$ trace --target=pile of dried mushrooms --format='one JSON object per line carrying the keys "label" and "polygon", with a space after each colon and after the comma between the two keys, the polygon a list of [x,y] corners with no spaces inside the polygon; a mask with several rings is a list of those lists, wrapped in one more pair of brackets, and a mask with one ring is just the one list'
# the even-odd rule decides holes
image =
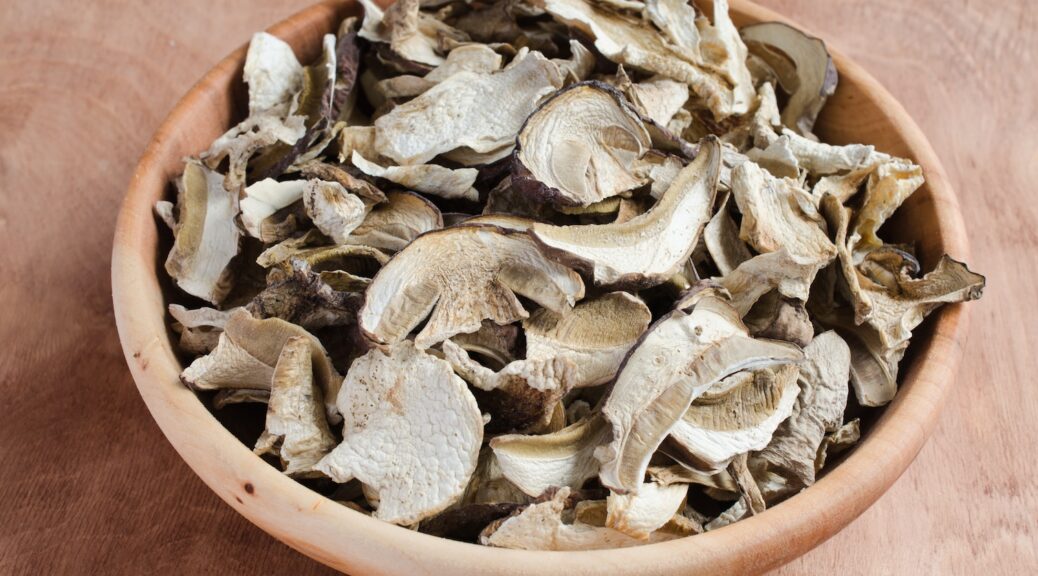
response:
{"label": "pile of dried mushrooms", "polygon": [[428,533],[500,547],[549,550],[594,549],[657,542],[711,530],[755,514],[812,485],[827,459],[859,440],[861,418],[896,395],[900,362],[914,330],[937,305],[979,298],[985,280],[947,255],[926,272],[910,246],[881,240],[882,225],[924,181],[920,166],[863,145],[829,146],[812,134],[813,123],[838,80],[823,43],[781,23],[734,27],[725,0],[709,1],[709,16],[682,0],[402,0],[385,11],[364,0],[365,13],[324,37],[320,57],[303,65],[286,43],[264,32],[253,36],[244,69],[249,115],[185,165],[174,201],[155,206],[175,238],[164,267],[192,306],[171,305],[172,327],[189,362],[181,380],[220,408],[237,403],[266,403],[265,427],[254,448],[289,475],[361,512]]}

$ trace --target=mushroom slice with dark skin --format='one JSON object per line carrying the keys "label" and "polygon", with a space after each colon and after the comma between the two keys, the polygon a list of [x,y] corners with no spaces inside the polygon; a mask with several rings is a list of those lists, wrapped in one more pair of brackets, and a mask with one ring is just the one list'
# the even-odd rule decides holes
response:
{"label": "mushroom slice with dark skin", "polygon": [[520,294],[548,309],[562,313],[584,296],[584,286],[578,274],[569,268],[545,258],[531,238],[524,233],[491,226],[477,225],[454,227],[424,234],[394,256],[376,275],[366,293],[366,301],[359,314],[360,328],[374,341],[384,343],[396,343],[403,339],[427,317],[428,321],[415,338],[416,344],[421,350],[459,333],[477,331],[485,318],[500,324],[507,324],[530,316],[515,295]]}
{"label": "mushroom slice with dark skin", "polygon": [[180,350],[193,354],[203,355],[212,351],[217,345],[219,336],[227,322],[228,312],[209,308],[202,308],[191,310],[177,304],[170,304],[167,309],[175,321],[172,325],[173,331],[179,333],[180,337],[178,344]]}
{"label": "mushroom slice with dark skin", "polygon": [[838,80],[836,68],[823,42],[781,22],[766,22],[741,28],[739,32],[749,51],[764,60],[776,74],[780,85],[790,96],[781,116],[784,125],[802,135],[811,134],[815,120],[827,100],[835,91]]}
{"label": "mushroom slice with dark skin", "polygon": [[739,371],[798,362],[803,354],[795,345],[750,338],[737,313],[714,289],[708,288],[682,302],[683,307],[670,312],[649,329],[625,360],[602,411],[613,427],[613,441],[595,454],[603,464],[600,479],[605,486],[619,493],[634,492],[642,482],[651,457],[694,400],[727,376]]}
{"label": "mushroom slice with dark skin", "polygon": [[367,215],[362,223],[345,238],[345,243],[368,246],[392,253],[398,252],[423,233],[443,227],[442,215],[437,207],[424,198],[414,193],[400,191],[386,193],[387,202],[374,207]]}
{"label": "mushroom slice with dark skin", "polygon": [[703,226],[709,221],[713,209],[720,163],[720,146],[716,139],[711,138],[703,141],[698,157],[680,172],[665,194],[649,211],[626,222],[600,225],[563,226],[535,222],[531,232],[548,254],[579,269],[588,271],[598,286],[650,286],[664,282],[678,271],[694,250]]}
{"label": "mushroom slice with dark skin", "polygon": [[455,375],[447,363],[418,349],[408,340],[389,347],[388,352],[375,349],[353,362],[338,396],[337,404],[344,417],[343,442],[314,467],[340,484],[356,478],[377,495],[378,503],[374,517],[401,525],[412,525],[444,510],[462,497],[476,467],[483,436],[483,418],[475,400],[462,379]]}
{"label": "mushroom slice with dark skin", "polygon": [[650,136],[639,115],[621,93],[609,85],[594,80],[573,85],[558,92],[528,118],[517,136],[512,179],[512,186],[527,195],[558,206],[586,206],[642,186],[648,182],[647,170],[640,170],[639,161],[652,146]]}
{"label": "mushroom slice with dark skin", "polygon": [[291,259],[286,266],[272,270],[268,275],[268,286],[245,307],[255,318],[279,318],[308,330],[314,330],[329,326],[338,326],[353,323],[362,299],[361,294],[335,289],[322,279],[321,273],[314,272],[306,261],[301,259]]}
{"label": "mushroom slice with dark skin", "polygon": [[274,369],[264,431],[256,442],[255,450],[257,454],[275,453],[281,459],[285,473],[291,476],[313,476],[312,467],[336,445],[335,439],[330,430],[324,411],[321,390],[314,383],[309,340],[305,337],[293,336],[286,341]]}
{"label": "mushroom slice with dark skin", "polygon": [[237,195],[225,189],[222,177],[194,160],[188,160],[181,178],[177,182],[177,218],[173,229],[174,243],[165,261],[165,269],[181,290],[214,304],[219,304],[233,287],[234,277],[229,267],[239,252],[241,234],[234,220],[238,207]]}

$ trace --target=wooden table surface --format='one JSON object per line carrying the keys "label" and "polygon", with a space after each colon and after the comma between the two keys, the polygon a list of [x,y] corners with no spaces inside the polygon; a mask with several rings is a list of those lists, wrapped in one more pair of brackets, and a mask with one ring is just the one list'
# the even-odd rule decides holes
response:
{"label": "wooden table surface", "polygon": [[[306,6],[307,0],[183,0],[176,2],[17,0],[5,2],[0,19],[0,495],[0,574],[240,573],[324,574],[330,571],[267,536],[218,500],[167,444],[139,398],[120,351],[112,314],[109,273],[112,232],[119,203],[138,156],[168,110],[203,72],[254,32]],[[959,377],[932,439],[893,489],[847,529],[778,574],[1038,574],[1038,270],[1038,12],[1028,0],[981,2],[965,0],[768,0],[762,3],[792,18],[865,66],[904,104],[930,138],[959,194],[973,248],[971,268],[988,275],[985,299],[973,305],[972,326]]]}

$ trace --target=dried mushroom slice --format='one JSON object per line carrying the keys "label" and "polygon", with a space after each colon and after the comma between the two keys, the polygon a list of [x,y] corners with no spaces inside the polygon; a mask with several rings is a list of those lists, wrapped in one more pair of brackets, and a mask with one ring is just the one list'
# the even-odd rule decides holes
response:
{"label": "dried mushroom slice", "polygon": [[677,309],[660,319],[642,338],[625,360],[602,411],[613,428],[613,442],[598,451],[597,456],[603,464],[600,476],[603,485],[619,493],[635,492],[641,483],[653,454],[693,401],[726,376],[742,370],[755,369],[800,361],[802,354],[798,347],[784,343],[756,340],[749,337],[736,312],[712,290],[708,289],[696,295],[688,311]]}
{"label": "dried mushroom slice", "polygon": [[687,85],[667,78],[655,77],[646,81],[632,84],[626,94],[633,104],[638,107],[642,115],[647,117],[661,126],[667,126],[682,109],[689,97],[689,91]]}
{"label": "dried mushroom slice", "polygon": [[726,289],[731,296],[732,305],[739,313],[744,318],[763,295],[776,289],[782,296],[804,302],[808,299],[811,283],[818,269],[816,264],[802,264],[791,257],[785,248],[781,248],[776,251],[757,255],[743,262],[729,273],[718,279],[718,283]]}
{"label": "dried mushroom slice", "polygon": [[778,426],[789,417],[800,390],[797,386],[797,365],[787,365],[776,368],[732,375],[717,385],[724,390],[715,394],[712,390],[696,399],[682,417],[670,431],[671,448],[681,447],[683,461],[694,462],[701,471],[716,472],[724,469],[736,456],[766,447]]}
{"label": "dried mushroom slice", "polygon": [[651,534],[672,520],[684,505],[688,490],[688,484],[674,484],[662,485],[650,482],[641,485],[636,494],[620,494],[610,493],[607,499],[607,514],[606,526],[641,540],[648,540]]}
{"label": "dried mushroom slice", "polygon": [[477,332],[455,335],[451,340],[468,353],[477,355],[483,363],[497,369],[502,368],[517,358],[520,344],[519,339],[520,334],[519,327],[515,325],[498,325],[489,321],[485,321]]}
{"label": "dried mushroom slice", "polygon": [[827,100],[835,91],[838,80],[836,68],[823,42],[781,22],[768,22],[740,28],[740,34],[750,52],[764,60],[776,74],[780,85],[790,96],[781,114],[782,124],[802,135],[811,134],[815,120]]}
{"label": "dried mushroom slice", "polygon": [[799,393],[789,418],[776,431],[771,442],[755,457],[788,474],[803,488],[814,483],[816,470],[815,463],[819,449],[826,434],[837,430],[841,425],[847,401],[851,353],[847,344],[836,332],[830,331],[818,335],[804,348],[805,362],[801,365],[798,379]]}
{"label": "dried mushroom slice", "polygon": [[376,120],[376,147],[379,153],[402,165],[424,164],[440,154],[464,147],[478,153],[499,152],[512,146],[515,136],[526,119],[545,97],[562,87],[562,76],[557,66],[536,51],[519,55],[501,71],[485,74],[462,71],[453,75],[414,99],[398,106]]}
{"label": "dried mushroom slice", "polygon": [[250,236],[265,241],[271,240],[268,236],[264,234],[264,225],[279,211],[301,200],[307,183],[299,180],[281,182],[268,177],[245,188],[240,201],[241,219],[242,227]]}
{"label": "dried mushroom slice", "polygon": [[351,160],[352,164],[369,176],[385,179],[420,192],[450,199],[458,198],[477,202],[479,194],[473,186],[478,176],[478,170],[470,168],[451,169],[437,164],[427,164],[383,167],[364,158],[358,151],[354,151]]}
{"label": "dried mushroom slice", "polygon": [[707,473],[679,464],[668,466],[650,466],[647,471],[648,478],[653,482],[661,485],[680,484],[695,484],[728,492],[737,492],[738,488],[733,479],[725,470],[714,473]]}
{"label": "dried mushroom slice", "polygon": [[338,182],[331,182],[313,179],[305,183],[302,196],[306,211],[317,228],[337,244],[346,244],[349,236],[363,221],[368,211],[368,206],[361,198],[349,192]]}
{"label": "dried mushroom slice", "polygon": [[546,259],[526,234],[483,225],[454,227],[424,234],[398,253],[376,275],[366,294],[366,302],[359,314],[360,328],[377,342],[392,343],[401,341],[428,316],[429,320],[415,338],[416,346],[424,349],[456,334],[477,331],[485,318],[504,325],[529,316],[515,295],[520,294],[553,311],[562,312],[584,296],[584,286],[578,274],[566,267]]}
{"label": "dried mushroom slice", "polygon": [[339,393],[337,404],[344,417],[343,442],[314,467],[340,484],[355,478],[377,494],[378,502],[374,517],[401,525],[412,525],[443,510],[461,498],[475,469],[483,436],[483,419],[475,400],[462,379],[454,374],[447,363],[419,350],[409,340],[390,347],[388,353],[375,349],[353,362]]}
{"label": "dried mushroom slice", "polygon": [[230,312],[216,348],[208,355],[196,359],[181,373],[181,381],[194,390],[204,390],[228,388],[237,389],[270,390],[274,369],[286,342],[294,336],[306,337],[310,343],[310,347],[314,378],[322,392],[329,414],[334,414],[334,401],[342,379],[332,365],[325,349],[318,339],[300,327],[276,318],[259,320],[254,318],[244,309],[235,309]]}
{"label": "dried mushroom slice", "polygon": [[380,204],[387,201],[386,195],[372,184],[349,173],[343,166],[319,160],[312,160],[298,165],[299,171],[305,178],[337,183],[350,193],[360,197],[367,204]]}
{"label": "dried mushroom slice", "polygon": [[751,258],[752,254],[746,244],[739,236],[739,227],[726,208],[730,200],[726,198],[704,229],[703,236],[705,245],[712,260],[720,273],[724,276],[728,275],[740,265]]}
{"label": "dried mushroom slice", "polygon": [[502,56],[485,44],[463,44],[450,51],[444,62],[423,77],[408,75],[396,76],[379,81],[378,88],[386,98],[409,98],[417,96],[457,73],[464,71],[480,74],[489,74],[502,68]]}
{"label": "dried mushroom slice", "polygon": [[528,196],[559,206],[587,206],[644,185],[649,180],[638,163],[653,144],[639,115],[616,89],[595,80],[573,85],[555,94],[527,119],[516,139],[512,185]]}
{"label": "dried mushroom slice", "polygon": [[392,253],[400,251],[421,234],[443,227],[443,220],[439,209],[427,200],[416,194],[408,192],[390,192],[386,194],[387,202],[373,208],[367,215],[361,224],[352,231],[345,239],[345,243],[368,246]]}
{"label": "dried mushroom slice", "polygon": [[856,263],[860,263],[866,252],[882,247],[883,243],[876,234],[880,227],[907,198],[923,184],[922,168],[912,163],[898,158],[878,164],[869,176],[861,206],[856,212],[848,239],[848,247]]}
{"label": "dried mushroom slice", "polygon": [[219,336],[227,322],[228,313],[210,308],[201,308],[193,310],[189,310],[179,304],[170,304],[167,309],[174,320],[171,328],[181,336],[177,346],[184,352],[201,355],[211,352],[217,345]]}
{"label": "dried mushroom slice", "polygon": [[847,450],[860,441],[861,435],[860,424],[860,420],[856,418],[837,429],[837,430],[826,435],[819,447],[815,462],[815,469],[816,475],[825,465],[827,460],[830,455],[837,455]]}
{"label": "dried mushroom slice", "polygon": [[[272,271],[268,276],[268,286],[251,300],[245,308],[256,318],[279,318],[311,331],[328,326],[339,326],[353,323],[362,295],[334,288],[303,259],[292,259],[284,267]],[[361,284],[355,287],[361,290],[366,286]]]}
{"label": "dried mushroom slice", "polygon": [[497,462],[504,476],[525,493],[534,497],[539,496],[552,487],[568,487],[579,490],[587,480],[598,476],[600,464],[594,456],[595,449],[609,440],[610,426],[598,413],[584,418],[555,433],[540,435],[504,435],[493,438],[490,442]]}
{"label": "dried mushroom slice", "polygon": [[259,454],[274,453],[281,459],[285,473],[292,476],[312,474],[312,467],[335,446],[336,442],[329,428],[323,408],[324,404],[320,389],[314,383],[310,348],[311,344],[306,337],[294,336],[286,341],[274,368],[264,431],[256,442],[255,452]]}
{"label": "dried mushroom slice", "polygon": [[360,0],[364,10],[364,19],[358,36],[372,42],[387,44],[392,51],[402,59],[425,65],[438,66],[444,62],[440,45],[441,36],[452,37],[460,40],[464,35],[431,16],[420,12],[420,0],[402,0],[389,7],[384,13],[377,4],[369,0]]}
{"label": "dried mushroom slice", "polygon": [[236,195],[224,188],[221,176],[196,161],[188,160],[181,178],[177,182],[177,219],[173,229],[174,243],[165,262],[165,270],[181,289],[190,294],[218,305],[233,287],[234,279],[229,266],[239,252],[241,234],[234,220],[238,208]]}
{"label": "dried mushroom slice", "polygon": [[650,286],[666,281],[686,262],[695,247],[701,230],[710,218],[713,208],[720,163],[720,147],[716,139],[707,139],[696,159],[681,171],[662,198],[646,213],[619,224],[570,226],[558,226],[542,223],[533,224],[532,233],[545,250],[559,260],[590,271],[596,285],[611,286]]}

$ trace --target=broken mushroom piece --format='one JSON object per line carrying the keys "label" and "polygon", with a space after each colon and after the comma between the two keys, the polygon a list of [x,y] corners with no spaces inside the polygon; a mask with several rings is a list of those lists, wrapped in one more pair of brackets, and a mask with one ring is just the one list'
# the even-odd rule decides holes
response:
{"label": "broken mushroom piece", "polygon": [[368,160],[355,150],[350,161],[361,171],[370,176],[384,179],[421,192],[449,199],[458,198],[471,201],[478,201],[478,192],[473,186],[478,176],[478,170],[470,168],[452,169],[435,164],[392,166],[384,167]]}
{"label": "broken mushroom piece", "polygon": [[653,533],[672,520],[684,505],[688,490],[688,485],[678,483],[663,485],[650,482],[641,485],[636,494],[622,494],[610,493],[607,499],[607,515],[606,526],[641,540],[648,540]]}
{"label": "broken mushroom piece", "polygon": [[[339,326],[353,323],[356,311],[360,307],[361,295],[344,290],[345,286],[333,287],[322,277],[322,273],[314,272],[309,264],[301,258],[293,258],[286,265],[268,273],[268,286],[250,301],[246,308],[255,318],[279,318],[308,330],[314,330],[328,326]],[[353,287],[363,289],[363,285]]]}
{"label": "broken mushroom piece", "polygon": [[531,233],[545,250],[555,258],[591,274],[597,286],[651,286],[666,281],[686,262],[695,247],[700,233],[712,214],[721,157],[720,146],[715,138],[703,140],[698,157],[681,171],[662,198],[646,213],[619,224],[568,226],[534,223]]}
{"label": "broken mushroom piece", "polygon": [[188,160],[181,177],[177,182],[177,218],[173,229],[174,243],[165,262],[165,269],[181,290],[214,304],[219,304],[233,287],[234,277],[229,267],[239,252],[241,234],[234,220],[238,207],[237,195],[225,189],[220,175],[194,160]]}
{"label": "broken mushroom piece", "polygon": [[445,509],[461,497],[475,469],[483,436],[483,419],[475,400],[462,379],[455,375],[447,363],[423,352],[407,340],[390,347],[387,353],[375,348],[353,363],[339,393],[337,405],[344,418],[343,441],[314,467],[340,484],[355,478],[377,494],[378,502],[374,517],[401,525],[412,525]]}
{"label": "broken mushroom piece", "polygon": [[416,194],[408,192],[390,192],[386,194],[387,202],[374,207],[363,220],[345,239],[345,243],[372,247],[391,253],[398,252],[423,233],[443,227],[443,220],[439,209],[429,201]]}
{"label": "broken mushroom piece", "polygon": [[602,410],[613,429],[613,441],[595,454],[603,464],[600,479],[605,486],[619,493],[635,492],[641,483],[653,454],[693,401],[722,379],[735,372],[797,362],[803,357],[800,349],[792,344],[750,339],[735,310],[711,288],[697,294],[687,308],[672,311],[650,328],[625,360]]}
{"label": "broken mushroom piece", "polygon": [[264,233],[264,227],[267,221],[279,211],[303,199],[303,192],[307,185],[307,181],[288,181],[282,182],[269,178],[255,183],[245,188],[240,201],[241,221],[243,229],[251,236],[266,242],[273,240]]}
{"label": "broken mushroom piece", "polygon": [[306,211],[317,228],[337,244],[345,244],[350,234],[363,222],[368,210],[366,203],[359,197],[350,193],[339,182],[329,182],[315,179],[304,183],[302,197]]}
{"label": "broken mushroom piece", "polygon": [[394,256],[376,275],[366,293],[366,301],[359,314],[360,328],[376,342],[392,343],[401,341],[428,316],[428,321],[415,338],[415,344],[423,350],[458,333],[477,331],[485,318],[504,325],[529,316],[515,295],[520,294],[548,309],[561,313],[584,296],[584,286],[578,274],[565,266],[546,259],[526,234],[490,226],[479,225],[454,227],[424,234]]}
{"label": "broken mushroom piece", "polygon": [[256,442],[255,450],[256,454],[275,453],[281,459],[285,473],[292,476],[303,475],[312,475],[312,467],[335,446],[335,440],[328,426],[324,411],[324,404],[320,389],[315,384],[313,376],[310,343],[306,337],[294,336],[286,341],[273,372],[264,431]]}
{"label": "broken mushroom piece", "polygon": [[644,185],[649,179],[639,163],[651,146],[651,139],[638,114],[616,89],[601,82],[589,81],[573,85],[556,93],[528,118],[518,134],[513,162],[512,186],[527,196],[558,206],[587,206]]}
{"label": "broken mushroom piece", "polygon": [[201,308],[193,310],[189,310],[179,304],[169,304],[168,311],[175,321],[172,325],[173,331],[179,333],[180,337],[178,345],[181,350],[194,354],[203,355],[212,351],[217,345],[219,336],[227,322],[228,313],[210,308]]}

